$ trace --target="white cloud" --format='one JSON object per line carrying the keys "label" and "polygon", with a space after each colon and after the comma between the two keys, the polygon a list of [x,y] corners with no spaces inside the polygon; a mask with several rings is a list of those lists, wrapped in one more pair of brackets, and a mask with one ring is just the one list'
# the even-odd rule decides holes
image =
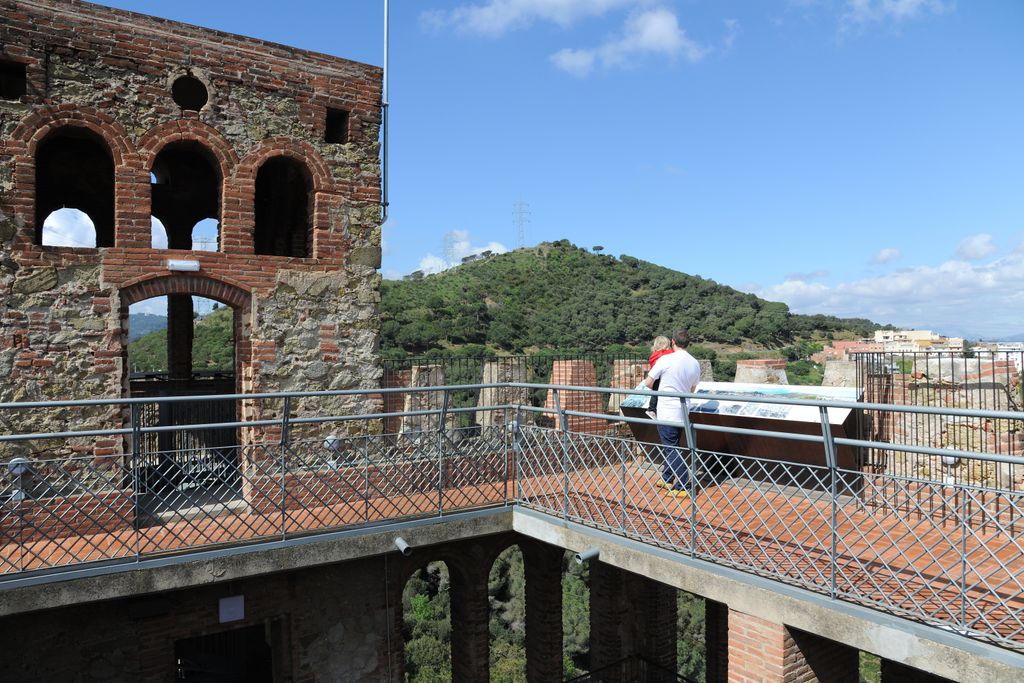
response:
{"label": "white cloud", "polygon": [[884,264],[894,260],[901,256],[901,251],[896,248],[883,248],[876,253],[872,258],[872,262],[876,264]]}
{"label": "white cloud", "polygon": [[723,20],[727,32],[723,38],[723,43],[725,50],[731,49],[739,33],[739,23],[737,19],[731,18]]}
{"label": "white cloud", "polygon": [[794,312],[831,314],[846,317],[865,317],[880,323],[890,323],[902,326],[931,329],[947,334],[993,339],[1024,333],[1024,323],[1019,314],[1024,302],[1024,253],[1016,252],[984,264],[955,260],[936,266],[918,266],[887,274],[832,286],[800,280],[790,280],[777,285],[752,290],[766,299],[787,302]]}
{"label": "white cloud", "polygon": [[147,313],[152,315],[167,316],[167,298],[163,296],[159,297],[155,297],[131,304],[129,308],[129,313],[133,315],[138,314]]}
{"label": "white cloud", "polygon": [[597,64],[606,67],[628,66],[635,57],[644,54],[657,54],[672,58],[681,56],[691,62],[697,62],[707,54],[708,50],[687,37],[684,30],[679,26],[677,16],[668,9],[659,8],[631,14],[627,19],[621,36],[614,38],[595,48],[576,49],[566,48],[549,57],[555,66],[575,76],[582,77],[590,73]]}
{"label": "white cloud", "polygon": [[983,233],[969,237],[960,242],[956,251],[957,255],[966,260],[976,260],[984,258],[995,252],[996,248],[992,241],[992,235]]}
{"label": "white cloud", "polygon": [[426,274],[437,273],[459,264],[463,258],[479,254],[488,251],[495,253],[504,253],[510,250],[505,245],[494,241],[482,246],[472,244],[469,232],[461,230],[453,230],[445,234],[445,254],[440,257],[430,253],[423,257],[419,264],[419,269]]}
{"label": "white cloud", "polygon": [[96,247],[96,231],[92,221],[87,214],[77,209],[63,208],[52,212],[45,220],[43,225],[42,244],[48,246],[92,247]]}
{"label": "white cloud", "polygon": [[420,19],[425,26],[436,28],[451,26],[461,32],[490,37],[498,37],[509,31],[527,27],[537,21],[546,21],[566,28],[582,19],[601,16],[612,10],[643,4],[648,4],[649,0],[488,0],[482,4],[461,5],[451,10],[431,10],[421,14]]}
{"label": "white cloud", "polygon": [[154,217],[151,217],[151,244],[153,249],[168,249],[168,239],[165,227],[160,220]]}
{"label": "white cloud", "polygon": [[864,25],[872,23],[899,22],[917,18],[926,14],[936,14],[943,13],[952,9],[952,2],[947,2],[943,0],[847,0],[841,21],[845,25]]}

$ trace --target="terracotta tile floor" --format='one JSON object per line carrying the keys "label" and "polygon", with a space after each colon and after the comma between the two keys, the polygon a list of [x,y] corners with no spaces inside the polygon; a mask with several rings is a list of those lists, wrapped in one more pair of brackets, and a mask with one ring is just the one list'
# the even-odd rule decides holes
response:
{"label": "terracotta tile floor", "polygon": [[[673,498],[654,485],[655,470],[614,467],[579,470],[571,477],[568,498],[563,498],[565,479],[557,473],[518,479],[520,501],[527,506],[580,521],[762,575],[827,592],[834,578],[837,597],[901,614],[910,613],[959,624],[1012,647],[1024,649],[1024,563],[1021,537],[982,532],[963,538],[959,531],[934,519],[909,518],[886,511],[883,515],[853,501],[837,508],[836,562],[831,562],[830,506],[827,502],[730,481],[703,489],[693,498]],[[151,525],[80,536],[50,538],[0,545],[0,576],[12,577],[26,571],[76,566],[92,562],[166,554],[337,529],[382,520],[437,516],[440,496],[435,489],[427,493],[395,493],[305,509],[256,511],[242,501],[192,514],[167,514]],[[495,476],[478,478],[474,484],[444,489],[440,505],[449,512],[501,504],[516,492],[516,483]],[[960,550],[966,548],[966,573]]]}

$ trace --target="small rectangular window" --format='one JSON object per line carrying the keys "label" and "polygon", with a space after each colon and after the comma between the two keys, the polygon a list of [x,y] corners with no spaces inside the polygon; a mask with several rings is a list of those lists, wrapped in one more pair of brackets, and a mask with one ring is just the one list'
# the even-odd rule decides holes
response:
{"label": "small rectangular window", "polygon": [[348,143],[349,112],[345,110],[329,108],[327,111],[325,135],[325,142],[339,144]]}
{"label": "small rectangular window", "polygon": [[27,77],[25,64],[6,60],[0,60],[0,98],[7,100],[17,101],[27,93]]}

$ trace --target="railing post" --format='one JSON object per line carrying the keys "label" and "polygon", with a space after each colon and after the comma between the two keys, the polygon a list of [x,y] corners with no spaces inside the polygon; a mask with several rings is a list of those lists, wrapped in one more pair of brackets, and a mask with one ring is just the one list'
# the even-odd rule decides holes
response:
{"label": "railing post", "polygon": [[[520,432],[522,421],[521,405],[517,404],[515,410],[515,420],[513,424],[512,451],[515,461],[515,465],[514,474],[515,478],[514,491],[514,500],[517,504],[521,498],[522,458],[522,450],[520,441],[521,436]],[[508,458],[506,458],[506,488],[509,473]]]}
{"label": "railing post", "polygon": [[965,485],[958,486],[961,503],[961,574],[960,597],[961,608],[960,613],[961,635],[966,633],[967,629],[966,618],[966,608],[967,568],[967,535],[969,527],[968,514],[968,505]]}
{"label": "railing post", "polygon": [[279,471],[281,499],[280,503],[281,519],[281,531],[282,541],[287,537],[287,515],[286,450],[290,442],[290,424],[291,396],[285,396],[283,400],[279,449],[280,454],[279,463]]}
{"label": "railing post", "polygon": [[837,539],[838,535],[837,524],[838,508],[837,481],[838,477],[836,449],[828,414],[827,406],[819,405],[819,411],[826,462],[829,469],[830,515],[830,594],[833,599],[837,596]]}
{"label": "railing post", "polygon": [[[370,506],[369,499],[370,495],[369,490],[370,486],[369,471],[369,462],[370,458],[369,451],[369,439],[372,437],[368,434],[363,438],[364,465],[363,469],[364,481],[364,500],[365,518],[368,522],[370,518]],[[382,440],[386,440],[386,437],[382,436]]]}
{"label": "railing post", "polygon": [[555,403],[555,407],[559,417],[559,427],[561,432],[562,454],[563,484],[563,518],[568,520],[569,480],[569,436],[567,416],[561,406],[559,390],[553,388],[553,398]]}
{"label": "railing post", "polygon": [[690,493],[690,540],[689,545],[691,558],[696,557],[697,527],[697,513],[696,496],[697,492],[696,455],[696,441],[695,430],[689,415],[689,407],[686,399],[681,399],[682,409],[684,434],[687,440],[688,456],[689,487]]}
{"label": "railing post", "polygon": [[625,534],[626,526],[626,479],[627,459],[626,455],[628,448],[625,442],[622,442],[617,450],[620,458],[620,528],[623,534]]}
{"label": "railing post", "polygon": [[442,396],[442,403],[437,432],[438,483],[438,512],[439,516],[443,516],[444,465],[444,461],[443,457],[444,449],[444,443],[449,402],[449,391],[445,389]]}
{"label": "railing post", "polygon": [[142,505],[141,482],[139,463],[141,456],[141,428],[139,403],[131,403],[130,408],[130,423],[132,444],[131,449],[131,459],[132,483],[135,499],[135,518],[134,522],[135,532],[135,548],[136,562],[141,561],[141,540],[140,515],[143,511]]}

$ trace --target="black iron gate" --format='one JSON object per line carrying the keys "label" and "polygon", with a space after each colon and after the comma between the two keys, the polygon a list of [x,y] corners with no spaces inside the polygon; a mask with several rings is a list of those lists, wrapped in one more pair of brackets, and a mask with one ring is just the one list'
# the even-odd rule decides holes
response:
{"label": "black iron gate", "polygon": [[[139,494],[164,496],[171,491],[192,491],[237,488],[239,481],[238,456],[238,437],[236,428],[216,428],[188,429],[187,425],[237,422],[237,400],[197,400],[191,401],[156,401],[144,404],[139,413],[140,427],[186,427],[171,431],[151,432],[142,435],[138,460],[133,468],[137,475]],[[196,373],[188,380],[169,379],[163,372],[132,376],[130,385],[132,398],[143,397],[198,396],[235,393],[234,376],[228,373]]]}

